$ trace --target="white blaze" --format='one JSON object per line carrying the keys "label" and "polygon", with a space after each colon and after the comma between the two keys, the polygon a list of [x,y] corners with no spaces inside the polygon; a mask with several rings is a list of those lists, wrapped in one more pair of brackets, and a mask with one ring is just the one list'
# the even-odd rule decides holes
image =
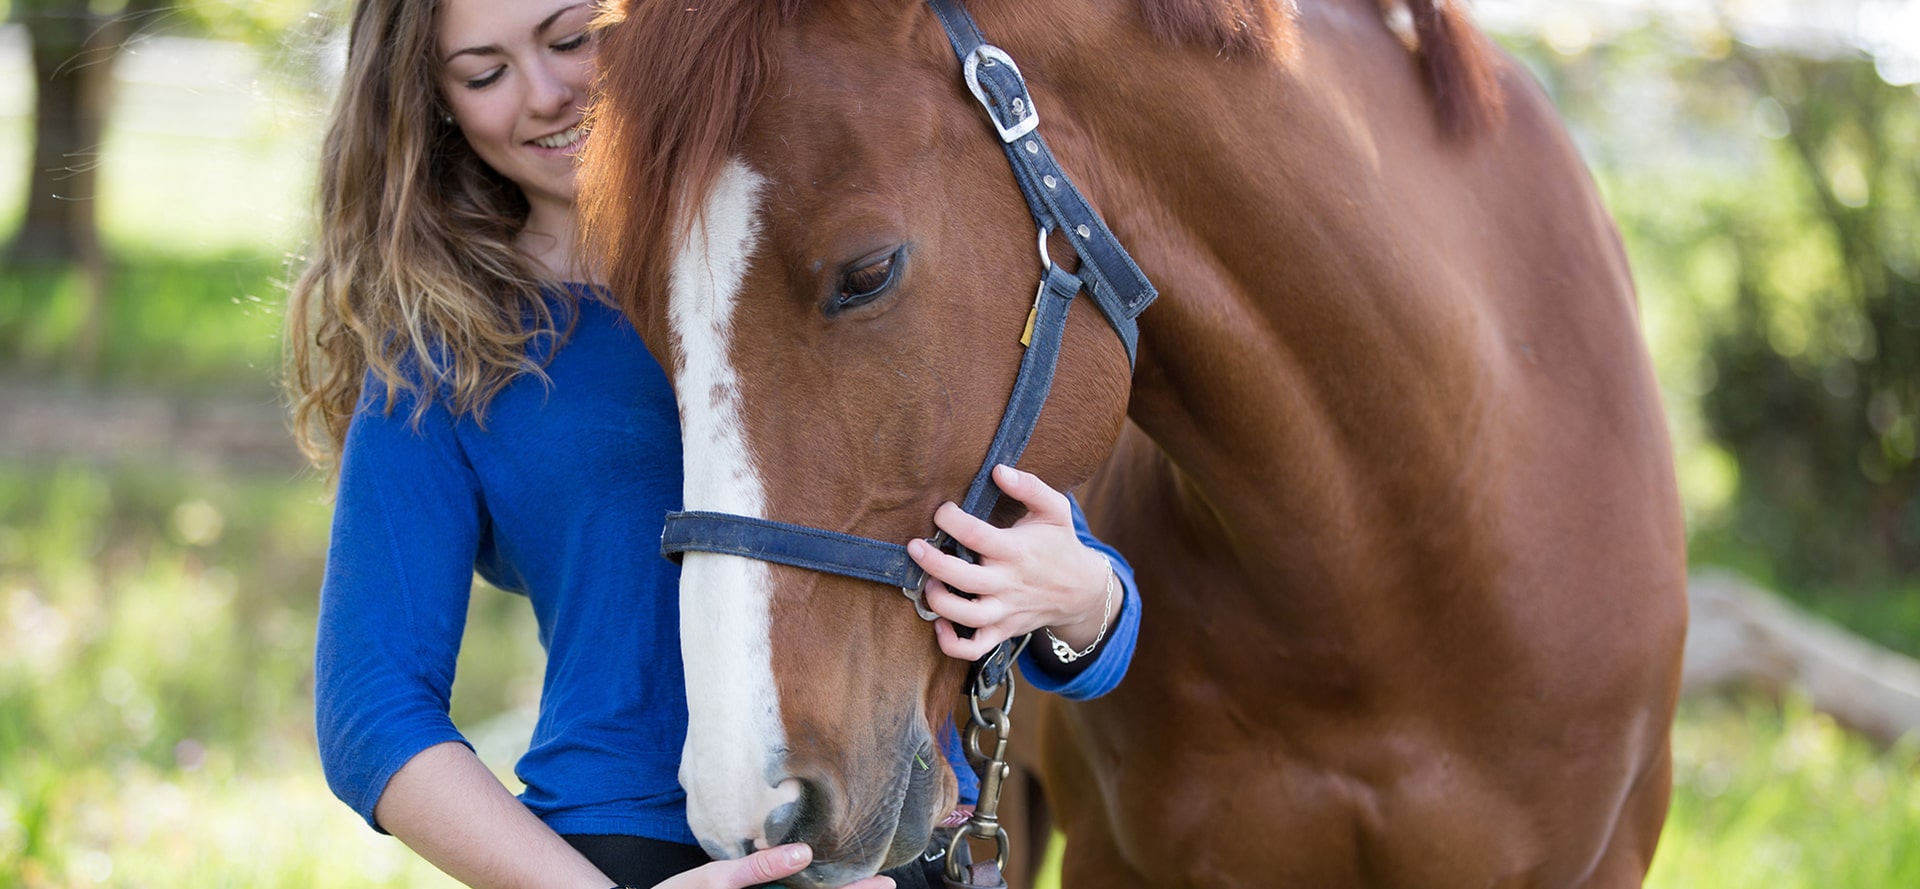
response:
{"label": "white blaze", "polygon": [[[687,553],[681,575],[681,637],[690,721],[679,778],[688,793],[689,824],[712,852],[737,857],[742,842],[768,843],[763,823],[773,808],[796,797],[795,785],[772,786],[782,776],[770,773],[785,745],[770,650],[770,578],[765,562],[707,553]],[[740,385],[730,355],[734,307],[757,241],[757,199],[764,179],[736,159],[721,172],[671,269],[669,321],[683,366],[675,382],[685,440],[685,508],[765,517],[765,494],[744,434]]]}

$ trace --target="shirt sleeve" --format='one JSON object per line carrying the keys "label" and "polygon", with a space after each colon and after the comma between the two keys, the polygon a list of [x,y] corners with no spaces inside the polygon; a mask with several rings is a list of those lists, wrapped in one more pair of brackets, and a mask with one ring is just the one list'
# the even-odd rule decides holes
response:
{"label": "shirt sleeve", "polygon": [[460,448],[450,413],[435,404],[415,424],[411,403],[399,403],[388,413],[377,382],[361,398],[344,443],[335,509],[321,595],[315,654],[316,733],[321,761],[331,790],[377,830],[373,809],[394,773],[421,750],[447,741],[466,743],[449,717],[449,700],[472,582],[474,561],[483,522],[479,485]]}
{"label": "shirt sleeve", "polygon": [[1044,633],[1039,633],[1019,659],[1022,673],[1034,687],[1073,700],[1093,699],[1112,691],[1122,680],[1131,661],[1137,641],[1141,608],[1139,594],[1131,566],[1118,552],[1093,536],[1078,502],[1069,495],[1074,527],[1082,543],[1105,556],[1111,565],[1121,593],[1112,624],[1096,650],[1086,659],[1073,665],[1077,669],[1070,673],[1055,673],[1043,665],[1038,652],[1047,641]]}

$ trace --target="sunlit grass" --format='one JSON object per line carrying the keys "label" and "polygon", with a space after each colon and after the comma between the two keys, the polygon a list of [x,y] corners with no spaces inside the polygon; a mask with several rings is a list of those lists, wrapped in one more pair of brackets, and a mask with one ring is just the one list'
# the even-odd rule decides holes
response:
{"label": "sunlit grass", "polygon": [[140,886],[158,889],[273,887],[288,889],[368,887],[457,887],[391,837],[377,835],[328,794],[310,750],[278,762],[241,765],[234,756],[212,753],[190,768],[131,763],[53,773],[38,769],[33,759],[5,767],[0,793],[0,886],[33,889]]}
{"label": "sunlit grass", "polygon": [[[318,480],[182,475],[178,471],[10,465],[0,469],[0,889],[97,886],[200,887],[450,886],[395,841],[375,834],[326,791],[312,743],[310,670],[319,577],[329,509]],[[455,697],[455,718],[468,727],[529,700],[541,668],[525,601],[483,588],[476,593],[465,659]]]}
{"label": "sunlit grass", "polygon": [[87,335],[85,285],[81,272],[69,269],[12,269],[0,281],[0,370],[36,377],[79,374],[94,380],[146,387],[268,389],[279,375],[286,263],[284,257],[268,254],[238,253],[220,257],[184,258],[160,254],[123,252],[115,257],[91,367],[80,367],[77,346]]}
{"label": "sunlit grass", "polygon": [[1790,696],[1784,707],[1758,700],[1698,700],[1685,705],[1674,735],[1676,759],[1674,803],[1649,885],[1663,889],[1887,887],[1920,886],[1920,744],[1882,752]]}

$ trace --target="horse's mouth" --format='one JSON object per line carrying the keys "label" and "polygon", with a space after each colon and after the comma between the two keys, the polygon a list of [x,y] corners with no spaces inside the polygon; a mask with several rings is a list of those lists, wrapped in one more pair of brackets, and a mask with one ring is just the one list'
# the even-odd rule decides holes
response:
{"label": "horse's mouth", "polygon": [[830,889],[919,860],[931,839],[934,824],[933,797],[939,786],[937,764],[942,761],[932,743],[923,743],[897,774],[891,805],[883,803],[874,807],[875,816],[839,838],[816,847],[816,860],[800,873],[781,882],[792,889]]}

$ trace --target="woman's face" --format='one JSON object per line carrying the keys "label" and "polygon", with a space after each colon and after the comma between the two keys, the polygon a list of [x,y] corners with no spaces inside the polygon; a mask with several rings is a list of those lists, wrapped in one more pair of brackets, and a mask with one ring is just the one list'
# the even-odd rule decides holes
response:
{"label": "woman's face", "polygon": [[575,196],[575,157],[586,142],[581,126],[594,66],[594,43],[587,29],[595,10],[584,0],[443,0],[436,34],[441,61],[441,88],[457,126],[483,161],[522,189],[536,215],[571,212]]}

